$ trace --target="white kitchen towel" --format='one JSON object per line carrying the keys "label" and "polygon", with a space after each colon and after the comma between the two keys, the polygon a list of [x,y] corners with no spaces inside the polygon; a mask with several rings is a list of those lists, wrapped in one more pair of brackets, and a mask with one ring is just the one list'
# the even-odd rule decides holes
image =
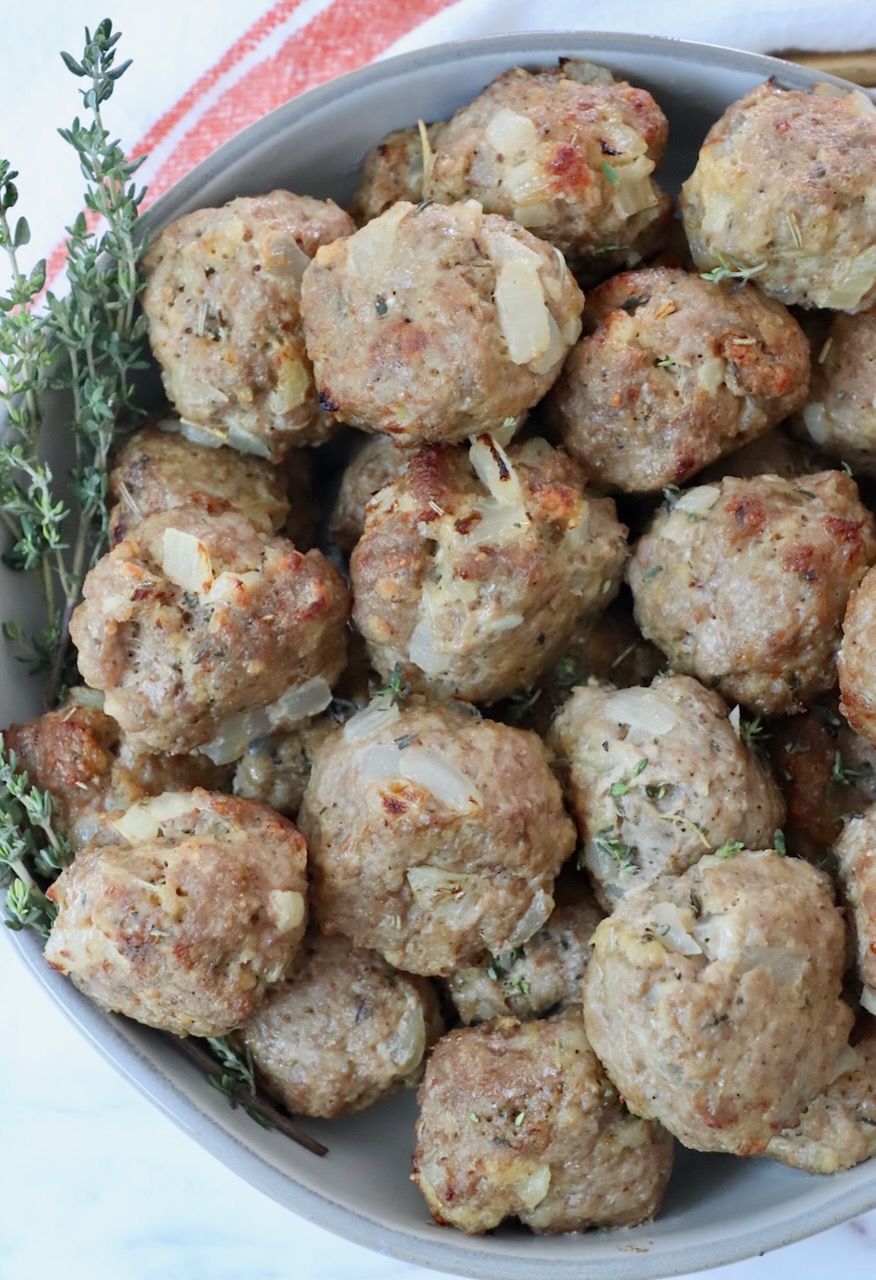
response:
{"label": "white kitchen towel", "polygon": [[[292,96],[372,59],[449,39],[535,29],[611,30],[675,36],[762,51],[791,46],[828,50],[876,48],[876,4],[871,0],[768,0],[741,4],[736,0],[587,0],[324,0],[215,0],[211,5],[174,0],[115,0],[111,17],[123,34],[118,57],[134,60],[104,112],[107,124],[131,154],[150,153],[141,175],[153,198],[240,128]],[[77,82],[65,71],[58,54],[62,48],[79,55],[84,25],[94,26],[104,14],[88,0],[3,0],[0,75],[7,107],[0,120],[0,154],[20,170],[21,210],[31,222],[33,241],[24,254],[26,265],[40,256],[49,257],[50,279],[58,286],[64,255],[64,229],[78,212],[82,185],[75,158],[55,134],[81,109]],[[1,263],[0,285],[8,279],[6,264]]]}

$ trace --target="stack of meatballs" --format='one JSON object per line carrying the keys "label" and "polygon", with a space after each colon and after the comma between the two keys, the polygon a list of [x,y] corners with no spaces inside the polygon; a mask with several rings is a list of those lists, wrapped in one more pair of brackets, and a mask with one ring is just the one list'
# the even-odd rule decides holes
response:
{"label": "stack of meatballs", "polygon": [[295,1115],[333,1116],[368,1106],[404,1085],[420,1086],[413,1176],[436,1220],[478,1234],[514,1217],[538,1233],[634,1225],[656,1214],[671,1172],[674,1143],[830,1173],[876,1155],[876,529],[871,509],[876,461],[876,109],[859,93],[757,86],[713,125],[676,210],[653,177],[667,142],[667,120],[651,95],[587,63],[564,60],[555,69],[507,71],[450,119],[392,133],[368,157],[350,215],[329,201],[279,191],[182,216],[150,244],[142,303],[170,407],[118,445],[111,469],[111,548],[89,575],[71,626],[83,682],[60,708],[6,735],[32,780],[50,791],[76,857],[49,890],[58,910],[45,957],[101,1006],[179,1035],[227,1036],[251,1054],[262,1089]]}

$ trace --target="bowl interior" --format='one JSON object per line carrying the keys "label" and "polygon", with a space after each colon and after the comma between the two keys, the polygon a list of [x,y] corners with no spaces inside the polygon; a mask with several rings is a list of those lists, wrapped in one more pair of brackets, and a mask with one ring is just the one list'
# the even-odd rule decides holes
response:
{"label": "bowl interior", "polygon": [[[329,1155],[321,1160],[230,1109],[180,1053],[172,1039],[99,1011],[44,965],[37,937],[9,935],[30,968],[89,1040],[196,1140],[279,1202],[357,1243],[436,1269],[507,1280],[542,1280],[547,1268],[560,1280],[587,1275],[590,1280],[639,1280],[717,1265],[790,1242],[876,1205],[876,1162],[820,1180],[767,1162],[680,1152],[663,1212],[656,1222],[636,1229],[580,1236],[538,1237],[512,1227],[475,1240],[429,1224],[426,1206],[409,1180],[414,1100],[410,1095],[394,1098],[362,1114],[334,1122],[306,1122],[304,1127],[328,1144]],[[393,128],[445,117],[508,67],[550,65],[560,55],[590,58],[652,92],[670,120],[670,148],[658,177],[673,192],[692,169],[701,139],[727,105],[770,75],[795,88],[812,84],[812,74],[760,56],[655,38],[618,35],[557,33],[502,37],[428,49],[365,68],[287,104],[225,145],[158,201],[143,220],[149,234],[189,210],[280,187],[347,202],[366,151]],[[39,713],[40,691],[0,646],[0,722],[5,723]],[[36,616],[39,605],[31,586],[2,568],[0,578],[1,613]],[[48,417],[59,429],[63,414],[57,406]]]}

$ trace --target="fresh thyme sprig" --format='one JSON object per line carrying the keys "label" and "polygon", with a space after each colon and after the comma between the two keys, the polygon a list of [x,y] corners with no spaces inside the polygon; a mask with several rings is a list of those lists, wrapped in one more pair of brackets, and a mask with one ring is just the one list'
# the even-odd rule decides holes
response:
{"label": "fresh thyme sprig", "polygon": [[[59,132],[77,153],[86,183],[85,208],[91,216],[103,219],[103,230],[92,229],[84,211],[68,229],[67,295],[62,298],[48,292],[43,312],[36,305],[47,275],[44,260],[26,274],[18,256],[31,237],[26,218],[9,216],[18,202],[17,174],[6,160],[0,160],[0,247],[7,256],[13,281],[9,292],[0,298],[0,356],[5,370],[0,396],[6,405],[8,422],[0,452],[0,497],[11,542],[3,560],[15,570],[39,570],[48,618],[46,629],[28,640],[14,624],[3,627],[7,638],[22,641],[22,654],[29,662],[44,661],[49,669],[49,697],[56,696],[69,651],[68,624],[86,574],[105,548],[107,531],[107,459],[115,427],[131,399],[131,373],[144,366],[145,318],[134,313],[142,282],[135,224],[145,193],[131,182],[142,160],[129,161],[104,125],[101,109],[130,63],[114,64],[119,35],[106,19],[92,33],[86,28],[84,52],[79,62],[67,53],[61,55],[69,71],[87,82],[81,93],[89,118]],[[42,401],[47,392],[61,389],[71,396],[70,424],[77,460],[70,480],[74,505],[59,493],[41,445]]]}
{"label": "fresh thyme sprig", "polygon": [[7,750],[4,738],[0,733],[0,886],[6,887],[5,904],[7,926],[16,930],[31,926],[47,937],[56,913],[55,907],[47,897],[37,878],[53,878],[70,860],[70,847],[66,838],[54,829],[52,795],[31,784],[27,773],[18,769],[15,753]]}
{"label": "fresh thyme sprig", "polygon": [[765,262],[752,267],[748,267],[732,254],[716,250],[714,255],[719,265],[708,271],[699,273],[702,279],[714,283],[718,283],[726,279],[738,281],[740,286],[767,268]]}
{"label": "fresh thyme sprig", "polygon": [[249,1116],[263,1127],[276,1129],[316,1155],[325,1156],[329,1150],[322,1143],[303,1132],[286,1116],[270,1103],[257,1095],[253,1061],[249,1052],[239,1053],[227,1037],[214,1037],[202,1039],[189,1038],[178,1041],[179,1047],[204,1071],[211,1085],[227,1097],[232,1107],[242,1106]]}

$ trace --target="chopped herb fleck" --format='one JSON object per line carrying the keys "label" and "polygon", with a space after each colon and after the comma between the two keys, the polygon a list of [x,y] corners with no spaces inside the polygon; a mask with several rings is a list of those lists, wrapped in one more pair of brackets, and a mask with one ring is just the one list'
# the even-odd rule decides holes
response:
{"label": "chopped herb fleck", "polygon": [[382,317],[386,315],[388,310],[388,306],[385,297],[378,295],[375,298],[375,309],[378,316]]}
{"label": "chopped herb fleck", "polygon": [[736,840],[727,841],[714,851],[714,856],[723,859],[727,859],[734,856],[744,848],[743,842]]}
{"label": "chopped herb fleck", "polygon": [[773,836],[773,848],[780,856],[785,856],[787,852],[785,836],[783,830],[776,829]]}
{"label": "chopped herb fleck", "polygon": [[408,734],[395,739],[394,740],[400,751],[405,749],[418,740],[419,734],[415,732],[415,733]]}
{"label": "chopped herb fleck", "polygon": [[515,1127],[517,1128],[521,1127],[525,1120],[526,1112],[522,1111],[515,1116],[514,1123]]}
{"label": "chopped herb fleck", "polygon": [[699,918],[702,913],[702,903],[695,891],[691,890],[689,897],[689,903],[693,914],[695,918]]}
{"label": "chopped herb fleck", "polygon": [[740,285],[746,283],[750,278],[766,269],[767,264],[764,262],[752,267],[747,267],[737,258],[732,254],[716,251],[715,256],[718,260],[719,265],[709,271],[700,273],[701,278],[715,284],[726,279],[731,279],[739,281]]}
{"label": "chopped herb fleck", "polygon": [[616,169],[606,161],[603,161],[601,166],[603,174],[610,183],[616,187],[619,183],[619,179]]}
{"label": "chopped herb fleck", "polygon": [[663,565],[656,565],[646,570],[642,575],[642,581],[651,581],[663,571]]}
{"label": "chopped herb fleck", "polygon": [[638,855],[638,849],[628,844],[608,826],[599,831],[594,838],[594,842],[598,850],[615,861],[620,871],[633,874],[639,871],[635,860]]}

